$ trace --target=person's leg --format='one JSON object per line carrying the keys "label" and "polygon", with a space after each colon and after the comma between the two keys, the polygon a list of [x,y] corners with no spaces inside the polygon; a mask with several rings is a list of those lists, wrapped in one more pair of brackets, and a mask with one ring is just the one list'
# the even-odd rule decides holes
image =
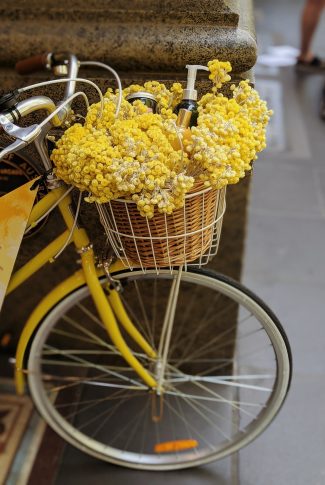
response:
{"label": "person's leg", "polygon": [[314,33],[318,24],[321,14],[322,10],[325,6],[325,0],[307,0],[304,7],[301,20],[301,51],[300,55],[298,59],[301,61],[308,62],[312,60],[314,56],[311,49],[311,45]]}

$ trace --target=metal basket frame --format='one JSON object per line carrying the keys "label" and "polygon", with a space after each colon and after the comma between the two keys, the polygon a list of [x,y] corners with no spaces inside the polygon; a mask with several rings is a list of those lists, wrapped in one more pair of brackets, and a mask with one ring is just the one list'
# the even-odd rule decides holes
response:
{"label": "metal basket frame", "polygon": [[[169,268],[172,273],[174,268],[182,264],[185,271],[188,266],[201,267],[207,264],[217,253],[220,239],[223,217],[226,207],[225,194],[227,189],[216,190],[209,187],[199,189],[185,195],[185,203],[182,209],[177,209],[179,219],[181,215],[182,210],[184,231],[179,233],[170,234],[169,228],[174,214],[168,215],[164,214],[160,215],[160,225],[159,230],[163,235],[153,236],[153,219],[149,219],[138,214],[142,221],[146,221],[147,235],[137,234],[137,225],[134,219],[134,209],[136,205],[134,201],[125,199],[119,199],[103,204],[96,204],[101,223],[105,230],[108,241],[116,255],[128,269],[140,268],[144,273],[148,268],[157,270]],[[194,197],[199,198],[202,224],[194,230],[187,231],[189,203],[194,202],[189,199]],[[210,191],[214,191],[215,199],[212,210],[210,202],[210,222],[205,225],[205,198]],[[118,207],[119,213],[124,211],[127,217],[129,232],[122,231],[116,218]],[[199,254],[195,259],[189,258],[187,248],[189,243],[194,237],[196,241],[196,250]],[[155,248],[156,244],[163,245],[167,253],[161,265],[162,259]],[[148,257],[144,258],[142,247],[144,243],[152,249],[150,257],[150,264],[148,264]],[[131,244],[136,254],[136,260],[130,258],[126,246]],[[169,246],[176,243],[178,252],[174,256]],[[182,245],[183,253],[178,249]],[[199,246],[201,238],[201,248]],[[200,233],[201,237],[197,238]]]}

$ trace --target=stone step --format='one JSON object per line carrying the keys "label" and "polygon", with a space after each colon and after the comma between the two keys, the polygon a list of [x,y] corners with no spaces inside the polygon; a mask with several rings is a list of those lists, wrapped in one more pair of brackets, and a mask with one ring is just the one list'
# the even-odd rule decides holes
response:
{"label": "stone step", "polygon": [[13,66],[16,61],[45,51],[49,52],[67,50],[74,52],[82,59],[92,59],[111,63],[117,69],[132,72],[138,71],[161,72],[182,71],[187,63],[202,64],[213,58],[230,61],[236,74],[252,69],[256,59],[256,43],[254,33],[252,0],[93,0],[55,0],[16,0],[5,6],[0,1],[0,63],[4,66]]}
{"label": "stone step", "polygon": [[13,66],[18,60],[47,51],[52,52],[66,50],[73,52],[82,59],[100,60],[109,63],[117,69],[128,71],[178,71],[183,70],[186,64],[205,64],[210,60],[216,58],[230,61],[235,72],[242,72],[248,70],[256,63],[256,40],[249,31],[239,28],[235,29],[224,27],[205,25],[204,29],[199,25],[179,25],[174,30],[169,23],[156,25],[149,23],[135,23],[129,24],[89,22],[85,24],[74,22],[55,22],[49,27],[48,23],[41,23],[37,20],[24,21],[20,19],[14,23],[8,19],[1,18],[0,27],[0,64]]}
{"label": "stone step", "polygon": [[188,0],[179,1],[163,0],[122,0],[118,1],[94,0],[86,3],[82,0],[56,0],[56,2],[45,0],[41,2],[37,0],[18,0],[6,6],[0,6],[0,18],[9,18],[13,20],[28,20],[32,18],[44,18],[48,21],[57,20],[77,21],[82,20],[104,22],[108,20],[112,22],[126,22],[151,21],[157,23],[167,21],[185,23],[213,23],[221,25],[227,25],[238,26],[239,13],[225,5],[223,1],[207,0],[200,1]]}
{"label": "stone step", "polygon": [[[162,23],[180,24],[215,25],[215,24],[235,27],[238,23],[238,14],[231,12],[226,12],[222,15],[220,12],[208,11],[187,11],[183,10],[167,11],[160,12],[147,10],[129,10],[127,16],[125,11],[121,9],[101,9],[97,7],[88,12],[80,8],[72,9],[61,8],[49,9],[41,8],[38,12],[38,20],[52,21],[63,21],[80,22],[87,14],[87,22],[92,22],[96,21],[101,23],[114,22],[129,24],[135,22],[149,22],[157,24],[157,20]],[[30,10],[25,11],[12,8],[0,9],[0,16],[2,19],[7,18],[13,21],[21,20],[27,21],[36,17]]]}

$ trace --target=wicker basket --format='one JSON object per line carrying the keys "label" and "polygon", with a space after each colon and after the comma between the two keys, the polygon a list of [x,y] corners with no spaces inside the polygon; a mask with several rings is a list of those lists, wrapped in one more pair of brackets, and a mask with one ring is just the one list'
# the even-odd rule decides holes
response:
{"label": "wicker basket", "polygon": [[205,264],[217,251],[221,231],[222,219],[225,209],[225,190],[214,190],[205,187],[198,182],[186,196],[184,208],[175,210],[171,215],[161,214],[157,212],[151,220],[140,215],[136,205],[133,201],[119,199],[103,205],[97,205],[101,220],[113,248],[118,257],[126,261],[127,266],[131,267],[135,265],[143,267],[171,267],[191,263],[197,260],[199,265]]}

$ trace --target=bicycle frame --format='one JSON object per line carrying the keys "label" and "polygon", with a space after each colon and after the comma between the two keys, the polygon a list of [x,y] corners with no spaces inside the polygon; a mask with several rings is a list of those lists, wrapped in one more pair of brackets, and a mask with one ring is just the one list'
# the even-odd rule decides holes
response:
{"label": "bicycle frame", "polygon": [[[153,359],[157,357],[156,353],[132,323],[127,314],[117,291],[107,288],[108,296],[105,292],[98,278],[104,275],[103,271],[99,271],[96,267],[94,255],[88,235],[84,228],[75,227],[71,240],[80,256],[82,268],[57,286],[47,295],[43,299],[31,314],[24,327],[19,340],[16,355],[15,379],[17,394],[23,394],[25,386],[24,369],[24,362],[27,347],[33,336],[35,331],[51,308],[57,304],[60,300],[82,285],[87,284],[95,305],[110,338],[127,362],[150,388],[156,388],[158,384],[155,380],[140,363],[127,345],[120,332],[117,321],[121,324],[132,338],[149,357]],[[32,225],[53,206],[55,202],[62,198],[58,205],[59,210],[64,220],[67,229],[21,268],[13,275],[8,286],[7,295],[13,291],[48,262],[52,260],[68,239],[74,223],[74,213],[72,209],[72,199],[70,193],[64,196],[67,187],[60,187],[51,191],[35,205],[30,216],[27,226]],[[110,272],[116,272],[125,268],[121,260],[117,260],[110,268]]]}

